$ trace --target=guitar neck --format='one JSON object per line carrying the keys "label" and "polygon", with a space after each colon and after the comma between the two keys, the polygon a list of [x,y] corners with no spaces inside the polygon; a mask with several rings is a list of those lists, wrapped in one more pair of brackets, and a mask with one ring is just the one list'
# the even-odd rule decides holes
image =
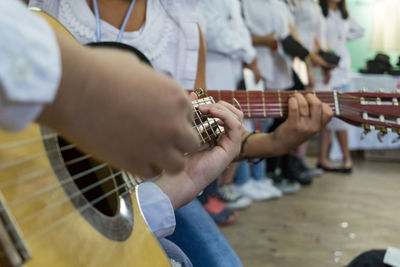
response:
{"label": "guitar neck", "polygon": [[[288,103],[289,97],[295,92],[291,91],[258,91],[236,90],[235,91],[229,90],[207,90],[207,95],[213,97],[216,102],[222,100],[232,104],[243,111],[245,118],[285,118],[288,114]],[[340,114],[339,109],[339,105],[337,99],[337,91],[321,92],[314,92],[313,93],[323,102],[330,106],[336,116]],[[299,93],[305,95],[310,92],[299,91]],[[240,107],[237,106],[239,102]]]}

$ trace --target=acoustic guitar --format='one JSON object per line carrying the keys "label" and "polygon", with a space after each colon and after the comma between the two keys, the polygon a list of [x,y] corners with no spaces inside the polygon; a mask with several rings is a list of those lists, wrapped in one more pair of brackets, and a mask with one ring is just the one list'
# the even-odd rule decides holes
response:
{"label": "acoustic guitar", "polygon": [[[28,266],[47,267],[51,266],[64,267],[116,266],[143,267],[170,266],[169,261],[148,227],[142,216],[135,189],[139,179],[124,171],[114,169],[106,163],[98,161],[91,155],[82,152],[74,145],[62,138],[59,134],[39,125],[33,124],[21,133],[7,133],[0,130],[0,267]],[[203,143],[214,141],[224,132],[217,119],[210,118],[199,112],[198,105],[213,103],[212,97],[193,101],[193,125]],[[55,30],[73,38],[71,34],[52,17],[42,12],[38,12]]]}

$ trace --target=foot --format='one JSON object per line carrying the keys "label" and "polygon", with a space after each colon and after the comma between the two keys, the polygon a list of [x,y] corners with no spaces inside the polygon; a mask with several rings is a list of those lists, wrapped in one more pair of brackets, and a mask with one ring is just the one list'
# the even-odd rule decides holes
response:
{"label": "foot", "polygon": [[243,196],[237,191],[235,186],[232,184],[228,184],[230,185],[222,185],[217,188],[219,198],[226,202],[226,206],[231,209],[243,209],[251,205],[252,201],[250,198]]}
{"label": "foot", "polygon": [[334,173],[342,172],[341,169],[341,168],[333,166],[331,163],[323,163],[319,162],[318,164],[317,162],[317,168],[319,168],[326,172],[336,172]]}
{"label": "foot", "polygon": [[251,179],[242,185],[236,185],[236,188],[239,193],[253,200],[254,201],[260,201],[272,199],[276,198],[276,196],[267,190],[264,189],[259,187],[253,180],[254,179]]}

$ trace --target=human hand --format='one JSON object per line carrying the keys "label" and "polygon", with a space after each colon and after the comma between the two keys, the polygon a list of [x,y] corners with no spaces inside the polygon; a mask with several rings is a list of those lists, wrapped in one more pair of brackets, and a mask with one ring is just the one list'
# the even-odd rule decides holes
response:
{"label": "human hand", "polygon": [[61,133],[70,141],[75,143],[80,149],[91,153],[101,160],[107,161],[113,166],[124,169],[140,176],[149,177],[158,174],[162,169],[174,173],[182,170],[185,165],[184,153],[196,150],[200,144],[198,138],[192,127],[192,107],[188,97],[183,89],[169,78],[151,69],[129,53],[102,48],[93,49],[80,46],[62,36],[58,36],[63,64],[63,75],[60,87],[55,101],[46,107],[38,119],[38,121]]}
{"label": "human hand", "polygon": [[240,148],[240,142],[242,130],[242,125],[243,113],[224,101],[221,101],[216,104],[202,105],[199,108],[202,113],[208,114],[212,117],[219,118],[223,123],[226,132],[219,139],[217,145],[209,149],[193,154],[188,157],[188,163],[184,171],[177,175],[173,175],[166,173],[159,179],[155,182],[169,197],[174,208],[176,209],[184,205],[193,199],[210,183],[219,176],[234,158],[238,155]]}
{"label": "human hand", "polygon": [[332,71],[329,69],[324,69],[323,67],[323,71],[324,77],[323,82],[324,84],[328,84],[330,80],[332,75]]}
{"label": "human hand", "polygon": [[314,72],[312,68],[308,68],[308,85],[306,86],[306,90],[310,90],[310,91],[314,90],[315,86],[315,76]]}
{"label": "human hand", "polygon": [[245,69],[246,68],[249,68],[253,72],[255,79],[255,83],[257,84],[262,78],[261,72],[258,66],[258,59],[256,56],[250,64],[244,64]]}
{"label": "human hand", "polygon": [[273,49],[275,49],[275,48],[277,44],[277,42],[275,38],[275,32],[272,32],[272,33],[264,35],[265,36],[262,36],[263,41],[264,45],[269,47]]}
{"label": "human hand", "polygon": [[315,53],[310,53],[310,59],[313,65],[322,67],[323,68],[327,69],[331,69],[335,68],[335,66],[330,64],[323,59],[322,57]]}
{"label": "human hand", "polygon": [[282,124],[272,133],[271,137],[274,141],[270,143],[275,145],[274,151],[278,151],[282,155],[290,151],[306,141],[319,131],[329,122],[333,115],[331,108],[326,103],[322,103],[317,97],[311,94],[307,94],[305,97],[299,93],[295,93],[289,98],[288,117],[286,121]]}

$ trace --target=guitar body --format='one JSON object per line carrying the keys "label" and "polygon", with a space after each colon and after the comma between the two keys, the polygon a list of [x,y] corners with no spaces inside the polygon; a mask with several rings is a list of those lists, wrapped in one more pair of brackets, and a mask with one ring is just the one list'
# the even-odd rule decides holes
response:
{"label": "guitar body", "polygon": [[[0,132],[0,184],[1,192],[10,212],[19,228],[33,259],[26,262],[26,266],[83,266],[170,266],[157,241],[147,227],[137,203],[135,193],[122,195],[118,194],[113,195],[117,202],[115,216],[106,215],[90,204],[83,194],[80,194],[78,186],[73,182],[64,183],[65,179],[70,179],[67,168],[57,164],[63,161],[59,146],[56,142],[58,138],[45,129],[40,129],[38,125],[33,125],[25,131],[15,134]],[[23,140],[37,140],[17,146],[7,147],[3,144],[19,144]],[[43,136],[52,136],[43,142]]]}
{"label": "guitar body", "polygon": [[[133,187],[128,186],[127,174],[113,169],[106,164],[98,162],[90,156],[83,153],[53,132],[37,125],[32,125],[26,130],[19,133],[7,133],[0,130],[0,242],[9,239],[16,250],[20,249],[19,253],[25,255],[24,265],[42,267],[53,266],[68,267],[109,266],[128,267],[137,266],[171,266],[164,252],[151,232],[142,216]],[[0,246],[0,266],[21,266],[7,262],[9,245],[3,242]],[[57,32],[63,32],[73,38],[56,20],[46,14],[39,12]],[[17,233],[17,237],[5,233]]]}

